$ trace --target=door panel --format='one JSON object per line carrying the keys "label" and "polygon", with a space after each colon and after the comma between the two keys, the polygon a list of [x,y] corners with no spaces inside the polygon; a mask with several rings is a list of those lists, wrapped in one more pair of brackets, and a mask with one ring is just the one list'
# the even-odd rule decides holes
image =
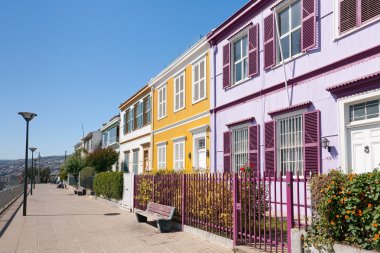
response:
{"label": "door panel", "polygon": [[372,142],[370,147],[371,163],[371,167],[372,169],[376,168],[380,168],[380,141],[378,142]]}
{"label": "door panel", "polygon": [[356,173],[365,173],[366,171],[365,157],[364,148],[364,143],[357,143],[352,145],[352,170]]}

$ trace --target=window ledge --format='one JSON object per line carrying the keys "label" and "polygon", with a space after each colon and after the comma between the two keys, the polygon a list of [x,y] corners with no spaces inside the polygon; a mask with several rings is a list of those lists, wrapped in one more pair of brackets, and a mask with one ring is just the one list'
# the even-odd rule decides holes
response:
{"label": "window ledge", "polygon": [[[181,111],[185,109],[186,109],[185,105],[184,107],[177,109],[178,110],[173,109],[174,113],[180,112]],[[166,117],[166,116],[165,115],[165,117]]]}
{"label": "window ledge", "polygon": [[165,116],[164,116],[160,118],[158,118],[158,121],[163,119],[168,117],[167,116],[166,114]]}
{"label": "window ledge", "polygon": [[280,67],[284,64],[286,65],[291,62],[307,54],[307,51],[304,52],[302,52],[296,55],[286,59],[283,63],[281,62],[282,63],[277,63],[276,65],[269,69],[274,70]]}
{"label": "window ledge", "polygon": [[194,101],[196,100],[193,100],[192,103],[193,105],[198,103],[202,101],[207,99],[206,95],[204,98]]}
{"label": "window ledge", "polygon": [[352,122],[348,124],[347,123],[347,128],[352,128],[362,126],[370,125],[374,124],[378,124],[380,121],[380,117],[378,117],[376,118],[364,120],[360,120]]}
{"label": "window ledge", "polygon": [[336,42],[352,34],[362,30],[363,29],[368,26],[375,22],[379,21],[380,20],[380,16],[375,18],[374,18],[371,20],[365,22],[365,23],[358,27],[356,27],[348,31],[343,33],[339,33],[339,31],[337,31],[335,37],[333,41]]}
{"label": "window ledge", "polygon": [[244,83],[245,83],[253,78],[254,77],[249,77],[248,75],[248,77],[244,79],[239,81],[240,82],[237,82],[225,88],[226,91],[234,88]]}

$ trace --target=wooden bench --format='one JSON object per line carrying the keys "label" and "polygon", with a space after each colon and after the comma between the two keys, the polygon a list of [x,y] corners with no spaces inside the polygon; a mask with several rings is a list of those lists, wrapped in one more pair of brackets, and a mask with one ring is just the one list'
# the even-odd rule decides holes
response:
{"label": "wooden bench", "polygon": [[76,189],[74,189],[74,193],[78,195],[86,195],[86,189],[83,187],[79,187]]}
{"label": "wooden bench", "polygon": [[148,220],[147,219],[156,221],[157,225],[158,228],[161,233],[170,231],[172,223],[173,214],[174,214],[175,207],[149,202],[146,211],[140,210],[135,211],[136,217],[138,222],[145,222]]}

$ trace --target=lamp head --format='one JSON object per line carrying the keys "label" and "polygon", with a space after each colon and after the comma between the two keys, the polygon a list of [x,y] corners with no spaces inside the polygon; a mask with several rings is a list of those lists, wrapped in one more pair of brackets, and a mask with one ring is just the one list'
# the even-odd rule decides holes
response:
{"label": "lamp head", "polygon": [[22,116],[27,122],[32,120],[36,115],[37,117],[37,114],[29,112],[19,112],[18,114]]}
{"label": "lamp head", "polygon": [[30,147],[29,150],[33,152],[38,149],[34,147]]}

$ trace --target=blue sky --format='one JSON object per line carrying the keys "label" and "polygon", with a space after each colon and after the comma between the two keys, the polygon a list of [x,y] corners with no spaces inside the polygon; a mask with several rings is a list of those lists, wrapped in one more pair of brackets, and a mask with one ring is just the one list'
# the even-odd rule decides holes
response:
{"label": "blue sky", "polygon": [[84,125],[85,132],[98,129],[105,122],[118,112],[118,105],[129,97],[203,35],[216,27],[245,4],[248,0],[194,0],[190,1],[164,0],[137,1],[121,0],[1,0],[0,6],[0,159],[8,159],[23,158],[25,150],[25,121],[16,113],[20,111],[30,111],[39,114],[30,124],[30,145],[37,147],[42,156],[53,155],[63,155],[65,151],[72,152],[74,144],[78,142],[82,135],[81,125]]}

